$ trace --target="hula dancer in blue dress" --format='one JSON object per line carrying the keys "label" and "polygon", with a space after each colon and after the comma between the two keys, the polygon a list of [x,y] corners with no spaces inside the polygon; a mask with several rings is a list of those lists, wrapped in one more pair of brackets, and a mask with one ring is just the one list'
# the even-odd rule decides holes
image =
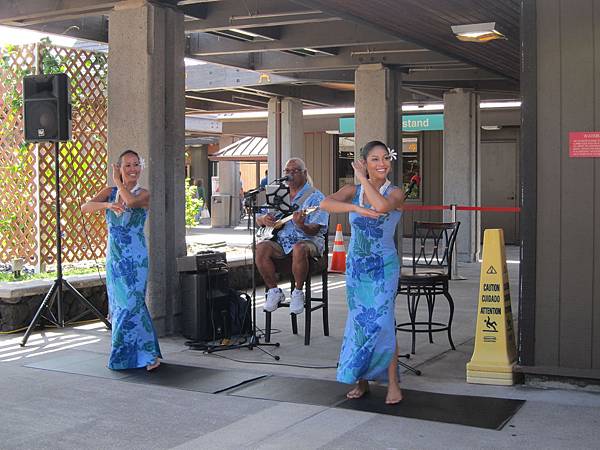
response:
{"label": "hula dancer in blue dress", "polygon": [[118,164],[113,164],[113,181],[117,187],[106,187],[82,206],[82,212],[87,213],[105,210],[109,234],[106,262],[106,275],[110,317],[112,328],[112,346],[108,365],[110,369],[116,370],[146,367],[148,371],[157,368],[162,357],[154,328],[145,301],[148,261],[144,232],[144,228],[149,202],[149,192],[139,187],[138,182],[142,168],[141,162],[137,153],[131,150],[127,150],[120,155]]}
{"label": "hula dancer in blue dress", "polygon": [[325,198],[321,203],[321,208],[331,213],[349,212],[352,233],[347,258],[346,281],[347,299],[349,311],[337,371],[338,382],[357,385],[346,395],[351,399],[359,398],[369,391],[369,380],[388,381],[386,404],[397,404],[403,399],[399,384],[396,342],[394,326],[394,308],[400,270],[400,264],[394,240],[395,228],[401,217],[404,197],[401,189],[391,185],[387,178],[391,168],[391,159],[396,157],[383,142],[373,141],[366,144],[361,151],[361,158],[353,163],[354,173],[360,184],[344,186],[337,192]]}

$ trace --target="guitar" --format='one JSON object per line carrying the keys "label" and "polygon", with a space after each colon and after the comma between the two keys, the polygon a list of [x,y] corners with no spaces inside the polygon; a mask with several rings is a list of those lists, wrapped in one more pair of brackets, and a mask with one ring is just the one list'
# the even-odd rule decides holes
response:
{"label": "guitar", "polygon": [[[256,232],[256,241],[260,242],[268,240],[274,240],[282,227],[288,222],[293,219],[293,214],[290,214],[276,221],[272,227],[264,226],[259,227]],[[318,210],[318,207],[310,207],[302,211],[304,215],[310,214]]]}

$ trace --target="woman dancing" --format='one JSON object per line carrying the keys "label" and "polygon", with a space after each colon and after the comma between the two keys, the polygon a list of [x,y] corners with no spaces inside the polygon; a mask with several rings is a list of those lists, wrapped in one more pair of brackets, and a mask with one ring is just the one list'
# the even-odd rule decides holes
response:
{"label": "woman dancing", "polygon": [[148,371],[158,367],[162,358],[157,338],[145,301],[148,266],[148,257],[144,233],[144,228],[149,202],[149,191],[138,186],[142,168],[138,154],[131,150],[126,150],[120,156],[117,164],[113,164],[113,181],[117,187],[106,187],[82,206],[82,212],[87,213],[105,210],[108,229],[108,244],[106,262],[106,276],[112,332],[112,347],[108,367],[115,370],[145,367]]}
{"label": "woman dancing", "polygon": [[403,399],[399,385],[397,353],[394,323],[394,308],[400,270],[400,264],[394,240],[394,233],[401,216],[404,198],[402,190],[391,184],[387,177],[391,169],[391,161],[396,154],[380,141],[370,141],[361,150],[361,158],[352,164],[359,185],[346,185],[322,201],[320,207],[331,213],[349,212],[352,233],[347,257],[346,286],[349,312],[337,370],[337,380],[344,383],[357,385],[346,394],[349,399],[361,398],[369,389],[369,380],[388,381],[386,404],[397,404]]}

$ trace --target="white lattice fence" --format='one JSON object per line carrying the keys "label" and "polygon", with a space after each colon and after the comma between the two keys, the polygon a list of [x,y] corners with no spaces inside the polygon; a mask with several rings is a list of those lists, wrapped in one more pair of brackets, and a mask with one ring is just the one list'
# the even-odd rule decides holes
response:
{"label": "white lattice fence", "polygon": [[0,261],[8,261],[17,257],[23,257],[33,264],[38,263],[38,246],[37,183],[35,146],[23,144],[22,95],[22,77],[35,72],[35,45],[18,47],[8,47],[2,51],[0,67],[0,238]]}
{"label": "white lattice fence", "polygon": [[[72,141],[60,144],[61,223],[63,239],[63,259],[71,262],[104,256],[106,241],[106,230],[103,215],[81,216],[80,205],[106,184],[107,162],[106,143],[107,139],[106,58],[105,54],[39,44],[3,52],[3,56],[7,57],[16,64],[26,65],[29,72],[35,73],[36,52],[40,73],[66,72],[71,80],[71,95],[73,110]],[[18,229],[4,227],[0,232],[0,259],[5,261],[17,256],[27,257],[30,262],[55,263],[55,208],[54,145],[49,143],[24,146],[26,154],[20,157],[25,163],[10,185],[0,191],[3,213],[5,203],[11,207],[7,210],[11,216],[18,212],[24,217]],[[3,132],[0,136],[0,162],[3,167],[14,159],[9,148],[15,147],[8,134]],[[15,131],[13,141],[22,142],[22,118],[20,113],[12,118]],[[15,246],[14,241],[21,242],[20,246]],[[39,216],[36,211],[39,202]]]}

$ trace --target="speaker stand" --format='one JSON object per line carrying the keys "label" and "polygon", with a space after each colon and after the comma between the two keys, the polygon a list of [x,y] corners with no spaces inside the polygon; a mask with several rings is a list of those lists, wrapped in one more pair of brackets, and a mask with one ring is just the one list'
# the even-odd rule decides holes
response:
{"label": "speaker stand", "polygon": [[[111,330],[111,325],[106,319],[100,311],[63,277],[62,268],[62,249],[60,195],[59,141],[54,141],[55,155],[55,193],[56,197],[55,201],[56,211],[56,245],[57,267],[57,277],[49,291],[44,298],[27,329],[20,345],[25,346],[30,335],[41,319],[43,318],[57,327],[62,328],[69,324],[74,322],[91,312]],[[76,299],[84,305],[85,309],[82,313],[73,318],[65,322],[63,303],[65,290],[71,291]],[[56,314],[52,311],[55,304],[56,306]]]}

